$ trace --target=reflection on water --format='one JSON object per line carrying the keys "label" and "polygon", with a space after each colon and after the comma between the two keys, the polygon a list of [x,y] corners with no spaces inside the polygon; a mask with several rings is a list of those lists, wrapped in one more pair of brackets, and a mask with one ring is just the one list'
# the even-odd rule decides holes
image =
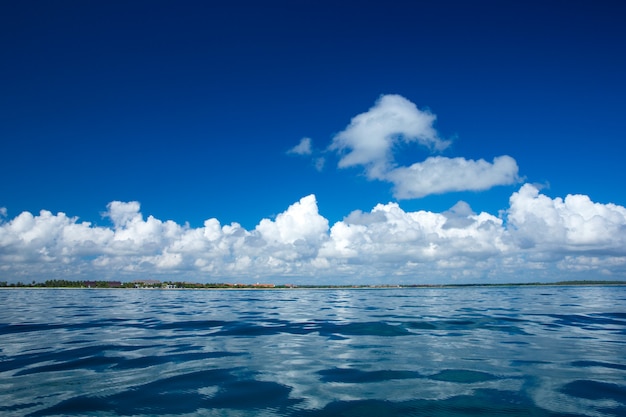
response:
{"label": "reflection on water", "polygon": [[0,414],[10,416],[94,415],[317,416],[423,416],[482,415],[515,416],[624,416],[626,411],[626,287],[511,287],[454,289],[169,291],[129,290],[0,290],[0,399]]}

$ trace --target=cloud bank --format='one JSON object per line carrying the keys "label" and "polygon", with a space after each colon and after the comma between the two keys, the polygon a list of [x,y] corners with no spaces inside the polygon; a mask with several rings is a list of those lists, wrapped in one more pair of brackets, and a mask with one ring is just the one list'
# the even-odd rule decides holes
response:
{"label": "cloud bank", "polygon": [[197,228],[143,216],[138,202],[110,202],[104,215],[111,222],[111,226],[97,226],[66,215],[42,210],[37,216],[26,211],[13,218],[0,220],[0,279],[8,282],[53,279],[144,279],[149,278],[212,282],[253,282],[261,280],[279,283],[429,283],[557,280],[566,279],[624,279],[626,275],[626,208],[617,205],[596,203],[583,195],[569,195],[564,198],[549,198],[532,185],[526,184],[511,195],[509,208],[502,217],[487,213],[476,213],[463,201],[443,213],[426,211],[406,212],[396,203],[378,204],[369,212],[354,211],[332,226],[319,212],[315,195],[306,196],[272,219],[264,219],[251,231],[236,223],[223,225],[213,217]]}
{"label": "cloud bank", "polygon": [[[495,158],[492,163],[482,160],[468,160],[463,158],[431,157],[407,167],[397,165],[393,154],[404,144],[417,143],[432,152],[445,150],[452,141],[441,138],[434,127],[436,116],[429,112],[418,109],[414,103],[399,95],[382,95],[370,110],[354,117],[346,128],[334,137],[329,149],[339,154],[338,168],[363,167],[366,175],[369,179],[386,181],[393,184],[394,196],[399,199],[410,199],[456,191],[477,191],[484,190],[500,185],[509,185],[519,182],[517,162],[511,157],[504,155]],[[305,146],[302,141],[294,150]]]}
{"label": "cloud bank", "polygon": [[[202,227],[196,228],[142,214],[139,202],[111,201],[102,216],[110,221],[110,226],[97,226],[66,215],[43,210],[37,216],[26,211],[9,220],[6,208],[0,208],[0,280],[21,281],[56,279],[169,279],[206,282],[253,282],[261,280],[282,283],[416,283],[553,281],[569,279],[626,279],[626,208],[617,205],[596,203],[584,195],[550,198],[533,185],[525,184],[510,196],[508,209],[499,215],[474,212],[467,203],[460,201],[448,210],[440,213],[426,211],[406,212],[396,203],[378,204],[369,212],[354,211],[333,225],[320,214],[315,195],[305,196],[272,219],[262,219],[254,229],[248,230],[237,223],[225,224],[214,218],[207,219]],[[409,199],[456,191],[478,191],[519,182],[517,162],[508,155],[496,156],[492,161],[432,156],[408,166],[399,166],[393,155],[403,146],[414,143],[432,152],[441,152],[451,144],[434,129],[436,116],[398,95],[384,95],[367,111],[354,117],[344,130],[335,135],[327,151],[337,153],[339,168],[361,167],[368,179],[391,182],[396,199]],[[313,147],[311,138],[306,137],[286,153],[313,158],[317,169],[323,169],[325,159]]]}

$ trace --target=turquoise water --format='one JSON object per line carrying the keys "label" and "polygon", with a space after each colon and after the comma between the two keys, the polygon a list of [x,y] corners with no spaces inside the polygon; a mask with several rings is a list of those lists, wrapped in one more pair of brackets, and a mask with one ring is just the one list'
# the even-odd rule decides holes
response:
{"label": "turquoise water", "polygon": [[426,289],[160,291],[156,290],[0,290],[0,416],[98,415],[145,416],[387,416],[626,416],[626,287],[513,287]]}

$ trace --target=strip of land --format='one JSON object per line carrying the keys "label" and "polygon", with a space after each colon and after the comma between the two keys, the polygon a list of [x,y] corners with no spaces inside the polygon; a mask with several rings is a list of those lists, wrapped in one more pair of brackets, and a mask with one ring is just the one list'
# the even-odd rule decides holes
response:
{"label": "strip of land", "polygon": [[129,282],[113,281],[82,281],[60,280],[48,280],[41,283],[36,282],[26,283],[19,282],[11,283],[0,281],[0,288],[73,288],[80,289],[101,288],[124,289],[292,289],[296,288],[303,289],[333,289],[372,288],[431,288],[496,287],[523,286],[571,286],[626,285],[626,281],[612,280],[579,280],[552,282],[512,283],[480,283],[452,284],[392,284],[370,285],[365,284],[353,285],[295,285],[287,284],[277,285],[269,283],[240,284],[226,283],[196,283],[172,281],[142,280]]}

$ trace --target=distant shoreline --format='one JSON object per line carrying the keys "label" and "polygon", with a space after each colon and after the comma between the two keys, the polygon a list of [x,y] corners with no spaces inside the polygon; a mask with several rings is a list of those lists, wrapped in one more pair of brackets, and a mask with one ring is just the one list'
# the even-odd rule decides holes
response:
{"label": "distant shoreline", "polygon": [[12,284],[0,286],[0,290],[16,290],[20,289],[41,290],[53,289],[74,290],[95,290],[99,289],[114,290],[164,290],[168,291],[177,290],[224,290],[228,291],[239,290],[355,290],[378,289],[435,289],[458,288],[488,288],[511,287],[535,287],[576,286],[580,287],[601,286],[626,286],[626,281],[561,281],[548,283],[537,282],[529,283],[503,283],[459,284],[409,284],[387,285],[291,285],[219,284],[187,284],[183,286],[177,286],[170,284],[147,286],[117,286],[113,287],[105,286],[51,286],[39,284],[18,285]]}

